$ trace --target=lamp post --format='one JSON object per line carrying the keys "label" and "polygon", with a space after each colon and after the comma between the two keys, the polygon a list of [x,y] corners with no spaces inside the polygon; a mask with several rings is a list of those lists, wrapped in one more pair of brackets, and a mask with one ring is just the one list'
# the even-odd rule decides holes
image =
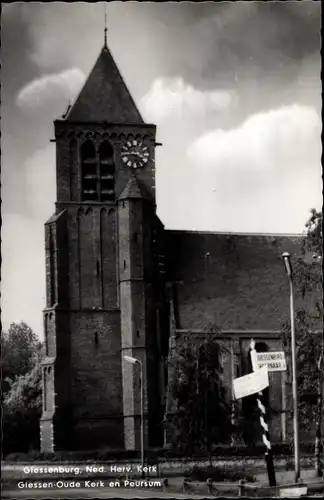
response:
{"label": "lamp post", "polygon": [[[204,404],[205,408],[204,415],[204,419],[206,450],[210,466],[212,466],[211,452],[209,434],[210,433],[209,428],[209,405],[208,407],[209,402],[208,381],[205,376],[203,380],[204,388]],[[206,252],[204,256],[205,260],[205,278],[207,274],[207,279],[208,279],[210,259],[210,252]],[[206,352],[208,335],[206,329],[205,336],[205,354]],[[206,353],[204,361],[206,365]],[[200,355],[200,348],[199,353]]]}
{"label": "lamp post", "polygon": [[290,290],[290,310],[291,332],[292,369],[292,384],[293,406],[294,441],[295,476],[295,482],[297,483],[300,477],[300,458],[299,439],[298,404],[297,379],[296,358],[296,348],[295,325],[294,291],[293,288],[293,274],[290,256],[291,255],[285,251],[282,255],[286,271],[289,278]]}
{"label": "lamp post", "polygon": [[141,455],[141,462],[142,470],[141,474],[143,478],[144,476],[144,386],[143,371],[143,367],[142,363],[139,359],[129,356],[125,355],[124,357],[123,355],[124,360],[130,363],[134,364],[138,364],[140,368],[140,380],[141,402]]}

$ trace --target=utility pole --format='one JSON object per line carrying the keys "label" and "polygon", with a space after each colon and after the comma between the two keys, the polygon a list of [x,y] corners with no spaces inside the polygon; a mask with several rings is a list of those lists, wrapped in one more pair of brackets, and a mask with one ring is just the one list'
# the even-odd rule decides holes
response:
{"label": "utility pole", "polygon": [[144,467],[145,463],[144,439],[144,374],[142,361],[136,358],[126,355],[122,357],[128,362],[134,364],[138,364],[140,368],[140,379],[141,413],[141,418],[140,441],[140,446],[141,466],[142,470],[141,474],[142,478],[145,477]]}
{"label": "utility pole", "polygon": [[[210,449],[209,428],[209,409],[208,405],[209,401],[208,394],[208,377],[209,376],[205,375],[204,380],[204,388],[205,410],[205,432],[206,450],[208,455],[208,459],[211,466],[212,464]],[[208,280],[209,261],[210,255],[211,253],[207,252],[204,257],[205,257],[205,277],[206,275]],[[208,333],[206,330],[205,337],[205,350],[204,348],[205,355],[205,369],[208,369],[208,366],[206,365],[208,356],[207,354],[208,344],[207,342],[208,338]]]}

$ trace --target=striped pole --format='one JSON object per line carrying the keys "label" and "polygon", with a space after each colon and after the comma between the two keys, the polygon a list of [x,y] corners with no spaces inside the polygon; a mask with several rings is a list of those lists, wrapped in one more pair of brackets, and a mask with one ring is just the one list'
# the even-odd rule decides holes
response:
{"label": "striped pole", "polygon": [[[263,393],[259,392],[257,396],[257,406],[260,412],[260,422],[262,430],[262,439],[265,446],[265,460],[266,462],[269,481],[269,486],[276,486],[276,481],[272,450],[269,432],[269,427],[267,421],[267,415],[266,408],[263,402]],[[255,349],[255,342],[251,338],[250,351],[253,372],[254,371],[258,370],[257,356],[257,352]]]}

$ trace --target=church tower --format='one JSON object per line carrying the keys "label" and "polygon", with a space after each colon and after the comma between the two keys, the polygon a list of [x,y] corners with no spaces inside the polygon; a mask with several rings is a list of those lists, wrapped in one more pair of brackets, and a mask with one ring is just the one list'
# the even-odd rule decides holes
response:
{"label": "church tower", "polygon": [[158,250],[164,229],[155,214],[155,125],[145,124],[124,82],[109,50],[105,44],[81,92],[65,118],[55,121],[57,191],[56,212],[45,224],[47,302],[44,317],[46,356],[43,362],[43,413],[41,419],[41,448],[44,453],[62,449],[85,449],[102,447],[138,449],[140,444],[140,395],[138,374],[135,365],[128,364],[123,358],[126,354],[141,360],[144,371],[144,396],[146,445],[154,444],[152,438],[163,415],[161,392],[161,355],[160,328],[162,312],[163,281]]}

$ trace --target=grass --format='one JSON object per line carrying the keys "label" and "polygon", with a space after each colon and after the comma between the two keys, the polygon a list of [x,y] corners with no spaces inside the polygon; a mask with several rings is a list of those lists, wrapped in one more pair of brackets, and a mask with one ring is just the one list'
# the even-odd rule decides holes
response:
{"label": "grass", "polygon": [[241,480],[251,483],[256,481],[255,476],[246,470],[242,468],[228,469],[221,467],[216,467],[212,466],[202,467],[194,466],[191,468],[186,470],[184,474],[186,478],[192,481],[206,481],[208,478],[214,482],[237,482]]}

